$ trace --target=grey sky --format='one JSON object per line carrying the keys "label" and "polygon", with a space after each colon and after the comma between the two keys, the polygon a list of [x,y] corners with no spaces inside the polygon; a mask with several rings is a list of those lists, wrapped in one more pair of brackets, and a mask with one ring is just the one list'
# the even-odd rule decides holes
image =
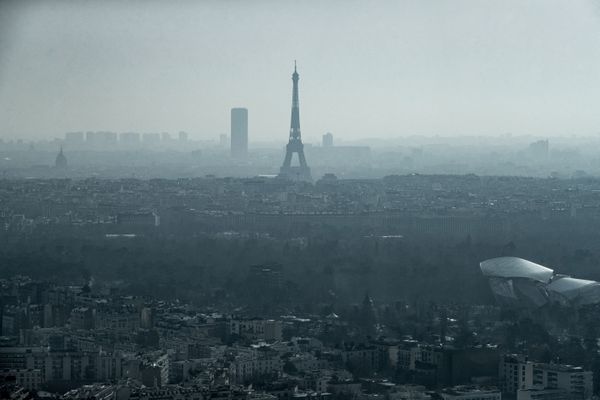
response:
{"label": "grey sky", "polygon": [[494,135],[503,133],[544,135],[575,134],[588,135],[600,133],[600,7],[592,0],[525,0],[305,1],[262,1],[140,2],[92,1],[0,2],[0,138],[36,138],[62,136],[65,131],[96,130],[161,132],[185,130],[206,138],[229,132],[229,108],[243,106],[249,109],[251,140],[287,140],[293,60],[298,59],[302,133],[307,141],[314,141],[329,130],[338,138],[394,137],[415,134],[470,134]]}

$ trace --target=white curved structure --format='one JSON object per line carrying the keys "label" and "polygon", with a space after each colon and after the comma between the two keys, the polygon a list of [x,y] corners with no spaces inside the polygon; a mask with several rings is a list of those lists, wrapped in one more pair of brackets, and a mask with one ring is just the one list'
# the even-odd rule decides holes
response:
{"label": "white curved structure", "polygon": [[592,304],[600,302],[600,283],[595,281],[579,279],[566,276],[556,276],[548,286],[548,291],[551,298],[562,303]]}
{"label": "white curved structure", "polygon": [[516,257],[501,257],[483,261],[479,264],[483,275],[487,276],[492,290],[497,300],[501,303],[515,305],[526,305],[538,307],[550,302],[558,302],[565,305],[580,305],[600,303],[600,283],[594,281],[574,278],[564,275],[554,274],[553,270],[544,266]]}
{"label": "white curved structure", "polygon": [[539,282],[548,283],[555,272],[551,269],[527,260],[515,257],[500,257],[481,262],[480,267],[484,275],[488,276],[508,278],[523,278],[535,280]]}

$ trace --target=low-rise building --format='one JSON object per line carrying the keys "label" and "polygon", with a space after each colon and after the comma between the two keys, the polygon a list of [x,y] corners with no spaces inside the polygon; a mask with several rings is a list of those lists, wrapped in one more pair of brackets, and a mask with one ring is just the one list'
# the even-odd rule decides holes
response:
{"label": "low-rise building", "polygon": [[442,399],[447,400],[501,400],[501,391],[495,388],[483,388],[476,386],[455,386],[457,387],[442,389],[439,393]]}

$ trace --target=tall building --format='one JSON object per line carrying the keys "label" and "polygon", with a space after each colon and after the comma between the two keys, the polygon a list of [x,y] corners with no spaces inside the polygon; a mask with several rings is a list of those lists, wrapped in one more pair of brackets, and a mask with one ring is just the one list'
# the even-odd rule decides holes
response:
{"label": "tall building", "polygon": [[144,133],[142,136],[142,140],[145,145],[153,146],[157,146],[160,144],[161,136],[159,133]]}
{"label": "tall building", "polygon": [[102,148],[115,145],[117,142],[117,135],[115,132],[101,131],[93,132],[89,130],[86,134],[86,143],[92,146]]}
{"label": "tall building", "polygon": [[322,136],[322,146],[325,147],[332,147],[333,145],[333,134],[329,132],[328,132]]}
{"label": "tall building", "polygon": [[[308,181],[312,181],[310,169],[307,164],[304,153],[304,146],[301,140],[300,122],[299,115],[299,105],[298,84],[299,76],[295,63],[294,72],[292,76],[293,86],[290,133],[289,136],[289,141],[286,147],[286,153],[284,161],[280,171],[280,176],[286,178],[294,180]],[[298,156],[299,166],[291,166],[292,157],[295,152]]]}
{"label": "tall building", "polygon": [[537,363],[529,360],[525,357],[516,355],[506,355],[501,359],[499,369],[499,385],[503,393],[519,399],[560,399],[564,398],[585,400],[590,398],[593,393],[593,372],[584,370],[583,368],[569,365],[550,363]]}
{"label": "tall building", "polygon": [[247,156],[248,148],[248,110],[245,108],[231,108],[231,155],[235,158],[241,158]]}
{"label": "tall building", "polygon": [[84,133],[82,132],[68,132],[66,133],[65,134],[65,142],[69,144],[75,144],[79,145],[84,143],[85,142],[84,137]]}
{"label": "tall building", "polygon": [[529,151],[531,155],[539,159],[544,159],[548,158],[549,152],[549,140],[547,139],[545,140],[539,140],[530,144],[529,147]]}
{"label": "tall building", "polygon": [[140,134],[135,132],[124,132],[119,135],[119,139],[122,145],[126,146],[130,146],[139,145],[140,141]]}
{"label": "tall building", "polygon": [[96,143],[96,133],[92,131],[89,131],[85,133],[85,142],[91,145]]}

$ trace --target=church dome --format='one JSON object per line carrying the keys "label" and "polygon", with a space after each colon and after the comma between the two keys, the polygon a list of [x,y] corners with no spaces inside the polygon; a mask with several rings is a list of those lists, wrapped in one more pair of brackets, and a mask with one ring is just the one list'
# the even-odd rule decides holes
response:
{"label": "church dome", "polygon": [[56,158],[55,163],[55,167],[58,168],[66,168],[67,166],[67,159],[64,154],[63,151],[62,146],[60,150],[60,151]]}

